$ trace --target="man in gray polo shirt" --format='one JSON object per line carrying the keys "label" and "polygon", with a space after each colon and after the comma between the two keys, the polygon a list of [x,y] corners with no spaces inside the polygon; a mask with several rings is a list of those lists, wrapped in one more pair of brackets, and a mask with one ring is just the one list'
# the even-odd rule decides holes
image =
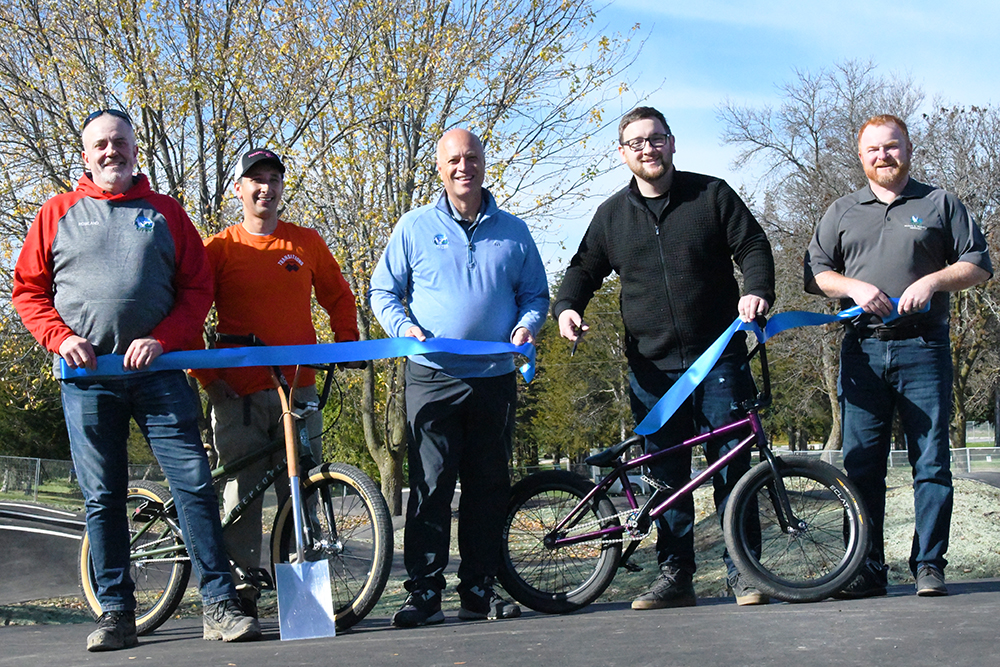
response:
{"label": "man in gray polo shirt", "polygon": [[[869,186],[835,201],[820,221],[805,257],[805,290],[841,300],[844,307],[859,305],[863,313],[847,323],[841,353],[839,395],[844,431],[844,467],[859,489],[871,517],[871,543],[867,568],[837,597],[858,598],[885,595],[887,582],[883,538],[886,469],[894,411],[899,413],[913,470],[915,529],[909,562],[919,596],[947,595],[944,576],[953,502],[948,430],[952,400],[952,370],[949,336],[949,294],[981,283],[993,275],[985,238],[963,205],[952,193],[920,183],[908,176],[912,147],[905,122],[893,115],[879,115],[868,120],[859,131],[859,155]],[[883,321],[894,310],[890,298],[898,298],[898,319]]]}

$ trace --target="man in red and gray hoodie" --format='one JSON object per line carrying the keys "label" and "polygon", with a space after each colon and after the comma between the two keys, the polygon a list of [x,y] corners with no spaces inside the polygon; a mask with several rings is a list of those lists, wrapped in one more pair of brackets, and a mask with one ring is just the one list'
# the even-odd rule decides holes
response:
{"label": "man in red and gray hoodie", "polygon": [[[54,354],[74,464],[86,504],[86,519],[98,597],[103,613],[87,642],[88,651],[116,650],[137,645],[134,585],[129,573],[129,533],[126,508],[128,474],[126,445],[130,420],[134,418],[164,470],[176,503],[181,530],[197,572],[204,605],[204,638],[234,641],[259,638],[259,624],[240,610],[222,543],[218,504],[197,425],[197,400],[182,371],[148,371],[149,365],[162,353],[182,348],[200,331],[213,298],[213,286],[201,239],[180,204],[172,198],[152,192],[146,175],[134,175],[139,150],[130,118],[122,111],[104,108],[87,116],[82,129],[84,172],[75,191],[53,197],[43,205],[29,231],[15,268],[13,302],[26,327],[44,347]],[[96,369],[97,355],[124,354],[124,376],[61,378],[59,358],[71,368]]]}

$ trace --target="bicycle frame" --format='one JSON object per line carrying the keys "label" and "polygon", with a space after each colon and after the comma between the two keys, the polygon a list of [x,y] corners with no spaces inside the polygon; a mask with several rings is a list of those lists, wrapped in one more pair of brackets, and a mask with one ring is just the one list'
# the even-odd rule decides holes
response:
{"label": "bicycle frame", "polygon": [[[635,437],[610,448],[619,450],[611,466],[613,470],[599,481],[556,526],[542,541],[547,548],[553,549],[596,540],[617,539],[626,534],[631,543],[622,554],[620,566],[624,566],[654,522],[681,498],[691,493],[710,479],[740,453],[755,445],[762,460],[768,462],[774,474],[770,490],[782,529],[790,534],[802,525],[793,515],[788,497],[777,469],[777,462],[767,443],[766,434],[760,421],[758,409],[770,403],[770,382],[765,345],[760,342],[748,356],[748,360],[759,353],[761,362],[761,372],[764,388],[755,399],[745,402],[740,406],[746,413],[745,417],[655,453],[646,454],[626,462],[622,460],[622,455],[628,448],[627,443],[638,444],[642,438]],[[728,438],[749,428],[749,433],[732,448],[678,490],[657,488],[641,508],[628,482],[628,472],[668,456],[672,453],[720,438]],[[565,532],[581,521],[594,499],[607,493],[616,480],[620,482],[631,513],[625,523],[569,536]],[[588,459],[604,460],[610,450],[606,450]]]}
{"label": "bicycle frame", "polygon": [[[223,531],[243,514],[244,509],[266,492],[280,475],[287,470],[287,460],[284,457],[262,475],[260,480],[221,520]],[[246,455],[230,463],[220,463],[211,473],[214,486],[220,485],[222,479],[285,450],[284,440],[276,440],[265,448]],[[188,560],[186,553],[186,545],[172,545],[165,547],[145,549],[135,559],[144,562],[164,562],[172,560]],[[322,370],[326,370],[328,374],[320,397],[318,410],[325,404],[329,394],[332,381],[332,366],[317,366]],[[163,507],[163,514],[170,519],[168,523],[175,532],[181,532],[175,521],[174,501],[172,497]],[[284,391],[290,399],[291,391],[281,374],[280,369],[274,369],[278,382],[278,391]],[[225,340],[262,345],[255,336],[245,337],[232,337],[226,336]],[[132,534],[130,541],[130,547],[145,536],[150,524]],[[143,512],[148,508],[152,501],[147,501],[135,511],[136,518],[140,519]],[[331,514],[330,501],[324,494],[323,503],[326,511]],[[301,437],[300,431],[296,430],[296,435]],[[159,558],[171,555],[173,558]],[[331,537],[336,542],[336,534]],[[332,521],[327,525],[334,526]],[[161,536],[161,540],[167,536]]]}

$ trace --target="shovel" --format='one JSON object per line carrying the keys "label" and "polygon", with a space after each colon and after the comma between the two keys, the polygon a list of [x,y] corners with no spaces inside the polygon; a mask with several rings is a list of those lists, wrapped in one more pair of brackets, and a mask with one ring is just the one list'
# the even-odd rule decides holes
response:
{"label": "shovel", "polygon": [[325,558],[315,562],[306,562],[304,555],[304,515],[300,488],[298,450],[295,434],[294,418],[291,412],[292,394],[297,384],[299,373],[298,368],[292,384],[286,395],[276,373],[274,374],[283,413],[283,422],[296,544],[296,563],[275,563],[275,575],[277,591],[280,637],[282,641],[336,636],[336,631],[329,567]]}

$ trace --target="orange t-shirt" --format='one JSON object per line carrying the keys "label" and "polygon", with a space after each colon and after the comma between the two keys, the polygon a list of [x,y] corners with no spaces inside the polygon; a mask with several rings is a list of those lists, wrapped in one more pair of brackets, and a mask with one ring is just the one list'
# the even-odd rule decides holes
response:
{"label": "orange t-shirt", "polygon": [[[317,342],[311,308],[313,289],[317,300],[329,315],[336,342],[359,340],[355,299],[336,261],[320,235],[314,230],[279,221],[274,233],[263,236],[251,234],[239,224],[233,225],[205,241],[208,258],[215,281],[215,304],[218,315],[217,331],[224,334],[243,335],[254,334],[269,346],[312,344]],[[195,370],[191,373],[205,386],[218,378],[223,379],[241,396],[274,387],[267,367],[241,367],[237,368]],[[298,385],[307,386],[315,382],[315,372],[304,368]],[[294,367],[281,369],[290,383],[294,373]]]}

